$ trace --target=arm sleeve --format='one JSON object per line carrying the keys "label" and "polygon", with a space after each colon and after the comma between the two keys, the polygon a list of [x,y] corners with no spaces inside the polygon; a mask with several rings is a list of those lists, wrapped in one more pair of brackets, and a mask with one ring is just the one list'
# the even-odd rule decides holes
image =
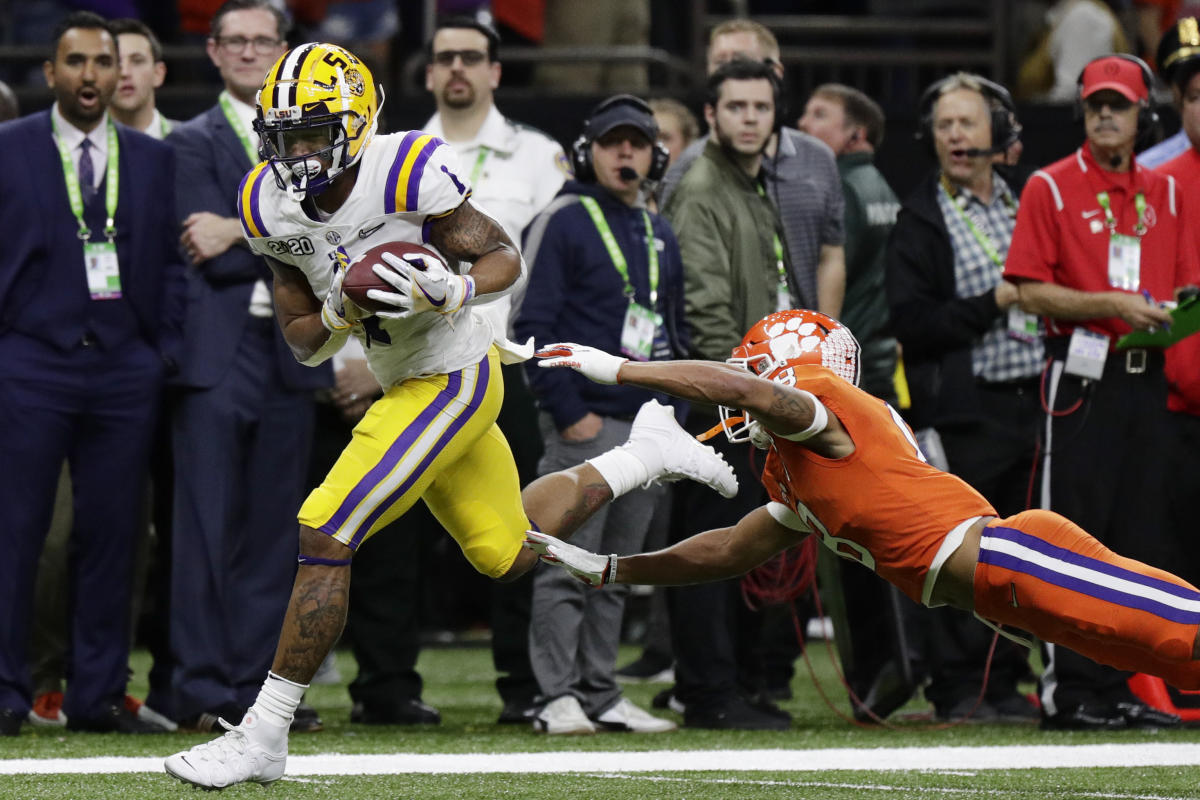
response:
{"label": "arm sleeve", "polygon": [[691,333],[685,313],[685,297],[682,259],[678,242],[670,225],[661,216],[657,221],[664,244],[661,262],[663,267],[660,272],[662,278],[660,291],[663,295],[666,332],[672,348],[674,358],[686,358],[691,351]]}
{"label": "arm sleeve", "polygon": [[[974,297],[960,298],[954,293],[953,256],[949,244],[937,242],[933,230],[908,209],[902,209],[893,229],[885,257],[885,279],[893,333],[911,354],[934,354],[971,345],[992,324],[999,312],[993,289]],[[936,256],[939,243],[950,260]]]}
{"label": "arm sleeve", "polygon": [[1178,237],[1176,269],[1174,287],[1193,286],[1200,286],[1200,251],[1197,247],[1196,230],[1187,224],[1188,219],[1197,217],[1196,209],[1184,208],[1188,201],[1197,196],[1187,197],[1179,189],[1178,180],[1171,180],[1169,189],[1173,192],[1177,221],[1176,229]]}
{"label": "arm sleeve", "polygon": [[836,161],[831,155],[823,160],[824,184],[829,187],[826,200],[825,217],[821,231],[821,244],[831,246],[842,246],[846,244],[845,227],[845,203],[842,181],[836,165]]}
{"label": "arm sleeve", "polygon": [[677,195],[664,213],[670,220],[678,239],[683,266],[686,316],[692,330],[692,353],[700,358],[723,361],[733,347],[740,344],[743,333],[733,315],[730,299],[733,295],[733,267],[728,242],[732,234],[723,214],[719,214],[698,197]]}
{"label": "arm sleeve", "polygon": [[[230,193],[228,183],[222,185],[217,174],[219,162],[213,151],[212,140],[197,129],[189,128],[179,130],[169,137],[168,143],[173,145],[176,159],[175,202],[177,218],[181,222],[194,212],[210,212],[221,217],[238,218],[237,197]],[[265,277],[267,273],[264,264],[245,248],[235,245],[224,252],[197,265],[196,270],[204,280],[215,285],[253,282]]]}
{"label": "arm sleeve", "polygon": [[[518,340],[523,341],[532,336],[537,346],[561,341],[558,324],[560,311],[564,306],[569,284],[569,274],[574,262],[569,232],[565,216],[572,206],[550,215],[539,215],[528,229],[526,237],[526,256],[530,264],[530,286],[514,324],[514,331]],[[551,415],[558,429],[562,430],[584,417],[590,410],[578,391],[578,375],[573,370],[539,369],[533,361],[527,361],[525,367],[530,386],[540,406]]]}
{"label": "arm sleeve", "polygon": [[1053,282],[1055,278],[1054,267],[1059,260],[1058,246],[1061,234],[1056,223],[1056,212],[1055,187],[1053,179],[1040,170],[1031,177],[1021,195],[1015,228],[1005,265],[1004,275],[1006,279],[1027,279],[1045,282]]}

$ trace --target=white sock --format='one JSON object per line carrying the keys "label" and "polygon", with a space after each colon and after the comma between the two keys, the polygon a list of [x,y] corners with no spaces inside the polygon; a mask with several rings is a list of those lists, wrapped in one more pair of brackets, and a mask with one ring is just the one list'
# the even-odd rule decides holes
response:
{"label": "white sock", "polygon": [[253,730],[258,729],[257,738],[274,743],[277,747],[279,743],[286,743],[287,734],[295,712],[308,686],[296,683],[269,672],[254,705],[248,710],[243,721],[243,727]]}
{"label": "white sock", "polygon": [[615,499],[630,491],[646,484],[651,478],[650,472],[643,460],[633,453],[628,443],[586,461],[598,471],[609,486]]}

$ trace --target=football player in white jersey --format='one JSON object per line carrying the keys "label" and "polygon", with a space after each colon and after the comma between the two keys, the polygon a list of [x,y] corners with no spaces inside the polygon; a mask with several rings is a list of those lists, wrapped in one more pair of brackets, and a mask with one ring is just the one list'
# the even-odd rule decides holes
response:
{"label": "football player in white jersey", "polygon": [[[601,504],[651,480],[693,478],[731,497],[737,488],[733,472],[715,452],[683,432],[666,406],[648,402],[636,418],[628,443],[570,470],[543,477],[521,491],[511,453],[494,421],[504,392],[499,371],[500,351],[521,357],[472,307],[475,300],[512,289],[524,271],[519,252],[501,226],[474,207],[449,146],[418,131],[375,136],[380,97],[366,66],[350,52],[335,45],[308,43],[289,51],[271,68],[259,93],[259,130],[267,159],[246,175],[237,201],[250,248],[266,257],[274,272],[275,313],[298,360],[313,365],[333,355],[352,334],[367,346],[368,364],[386,391],[355,428],[341,458],[300,508],[299,568],[272,667],[254,704],[236,727],[222,720],[226,735],[165,759],[166,771],[184,781],[212,789],[247,781],[268,783],[283,776],[289,724],[304,690],[345,624],[351,559],[359,544],[422,498],[478,571],[500,580],[515,580],[537,562],[521,545],[527,528],[565,537]],[[369,316],[344,297],[340,286],[349,261],[375,244],[398,239],[430,246],[464,271],[419,270],[397,257],[375,268],[396,290],[371,292],[396,310]]]}

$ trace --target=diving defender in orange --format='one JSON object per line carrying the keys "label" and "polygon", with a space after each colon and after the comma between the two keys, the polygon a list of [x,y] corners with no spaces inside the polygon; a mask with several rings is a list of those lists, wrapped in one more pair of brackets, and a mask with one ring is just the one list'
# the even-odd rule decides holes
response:
{"label": "diving defender in orange", "polygon": [[771,499],[730,528],[708,530],[658,552],[625,556],[597,555],[536,532],[528,533],[525,545],[595,587],[610,583],[676,585],[712,581],[740,575],[813,533],[838,554],[863,563],[919,603],[960,607],[991,623],[1018,628],[1118,668],[1155,674],[1181,689],[1200,689],[1200,591],[1178,577],[1113,553],[1064,516],[1034,509],[1001,520],[987,501],[963,481],[926,463],[909,428],[888,404],[858,389],[859,347],[849,330],[820,312],[792,310],[769,315],[752,328],[726,364],[698,361],[634,362],[576,344],[553,344],[539,351],[541,368],[573,368],[596,382],[630,384],[721,407],[725,433],[734,441],[748,441],[768,452],[762,479]]}

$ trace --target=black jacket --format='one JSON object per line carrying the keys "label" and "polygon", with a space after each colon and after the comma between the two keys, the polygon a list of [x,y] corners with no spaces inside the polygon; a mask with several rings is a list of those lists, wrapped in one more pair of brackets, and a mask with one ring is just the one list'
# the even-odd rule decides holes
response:
{"label": "black jacket", "polygon": [[[971,360],[971,348],[1001,314],[992,291],[970,298],[957,298],[955,287],[954,258],[950,238],[937,199],[940,170],[934,169],[904,202],[891,234],[886,259],[886,284],[892,331],[902,346],[904,363],[912,404],[905,416],[915,429],[974,422],[979,419],[979,403]],[[1023,170],[997,170],[1017,198],[1030,172]]]}

